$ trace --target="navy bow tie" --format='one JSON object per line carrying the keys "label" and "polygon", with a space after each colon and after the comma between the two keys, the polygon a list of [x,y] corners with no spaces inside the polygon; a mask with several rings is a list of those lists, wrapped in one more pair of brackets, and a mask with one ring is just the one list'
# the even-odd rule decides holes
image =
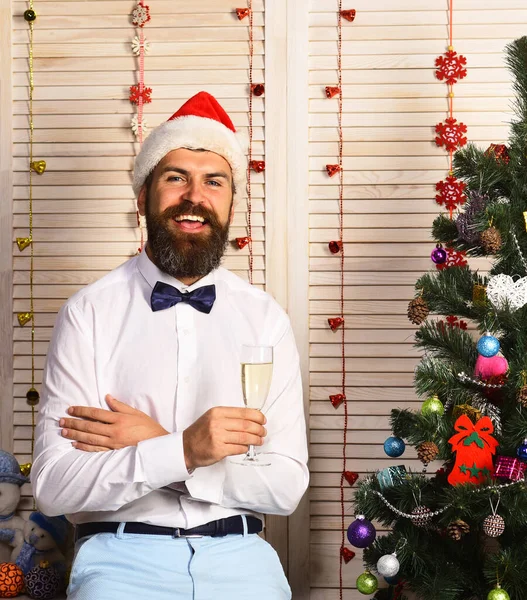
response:
{"label": "navy bow tie", "polygon": [[191,292],[184,293],[172,286],[166,283],[158,281],[154,286],[151,297],[151,307],[153,312],[172,307],[180,302],[186,302],[197,310],[204,313],[209,314],[216,298],[215,285],[209,285],[198,288]]}

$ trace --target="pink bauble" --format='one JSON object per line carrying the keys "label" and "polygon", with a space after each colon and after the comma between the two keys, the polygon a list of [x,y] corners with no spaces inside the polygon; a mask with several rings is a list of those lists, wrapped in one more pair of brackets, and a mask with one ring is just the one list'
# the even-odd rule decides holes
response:
{"label": "pink bauble", "polygon": [[486,357],[479,355],[476,363],[474,375],[482,379],[486,379],[490,377],[504,375],[508,370],[508,361],[502,356],[497,355],[492,357]]}

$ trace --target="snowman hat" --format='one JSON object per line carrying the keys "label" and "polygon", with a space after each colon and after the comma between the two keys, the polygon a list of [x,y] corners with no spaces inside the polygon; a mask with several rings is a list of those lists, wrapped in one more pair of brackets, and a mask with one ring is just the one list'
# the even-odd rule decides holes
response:
{"label": "snowman hat", "polygon": [[22,475],[19,464],[14,455],[4,450],[0,450],[0,483],[12,483],[21,486],[26,483],[30,482],[28,478]]}
{"label": "snowman hat", "polygon": [[223,157],[230,165],[237,194],[243,193],[246,179],[247,160],[240,138],[230,118],[215,98],[207,92],[201,91],[183,104],[183,106],[166,121],[153,130],[148,136],[135,160],[133,183],[133,190],[137,198],[146,179],[163,157],[173,150],[184,148],[193,150],[202,149],[213,152]]}

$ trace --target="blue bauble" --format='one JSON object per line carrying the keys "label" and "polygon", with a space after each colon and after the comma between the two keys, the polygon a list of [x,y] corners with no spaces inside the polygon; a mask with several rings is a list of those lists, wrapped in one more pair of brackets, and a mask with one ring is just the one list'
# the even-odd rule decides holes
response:
{"label": "blue bauble", "polygon": [[478,352],[483,356],[489,358],[497,355],[500,349],[500,344],[498,339],[493,336],[489,335],[484,335],[478,340],[477,347]]}
{"label": "blue bauble", "polygon": [[348,527],[347,534],[348,539],[351,545],[358,548],[365,548],[371,544],[376,538],[376,530],[372,523],[362,515],[358,515],[353,523]]}
{"label": "blue bauble", "polygon": [[517,455],[520,460],[527,461],[527,439],[524,439],[520,445],[517,449]]}
{"label": "blue bauble", "polygon": [[400,456],[404,453],[405,449],[405,443],[400,437],[390,436],[384,443],[384,450],[386,454],[390,457],[395,458]]}
{"label": "blue bauble", "polygon": [[384,576],[385,582],[392,586],[398,585],[397,584],[399,583],[400,579],[399,575],[395,575],[390,577]]}

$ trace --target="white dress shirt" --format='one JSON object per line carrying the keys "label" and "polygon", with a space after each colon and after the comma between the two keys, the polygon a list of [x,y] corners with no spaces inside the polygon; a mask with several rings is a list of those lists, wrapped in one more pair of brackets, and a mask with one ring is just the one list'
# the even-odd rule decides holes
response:
{"label": "white dress shirt", "polygon": [[[97,521],[140,521],[156,525],[189,528],[231,515],[264,513],[286,515],[294,511],[308,485],[307,446],[298,355],[288,317],[273,298],[221,267],[189,287],[159,270],[143,252],[75,295],[59,311],[48,353],[43,382],[31,479],[39,510],[50,516],[64,514],[74,523]],[[244,407],[241,383],[240,351],[242,345],[261,345],[274,347],[273,377],[268,398],[263,410],[267,418],[265,444],[257,449],[272,464],[268,468],[233,465],[229,458],[189,474],[185,464],[181,433],[212,406]],[[141,442],[135,447],[92,453],[76,450],[62,434],[58,423],[70,405],[80,405],[109,409],[104,400],[106,393],[146,413],[160,423],[170,434]],[[154,313],[150,306],[151,291],[157,281],[163,281],[185,292],[214,283],[217,298],[210,314],[203,314],[184,302]]]}

